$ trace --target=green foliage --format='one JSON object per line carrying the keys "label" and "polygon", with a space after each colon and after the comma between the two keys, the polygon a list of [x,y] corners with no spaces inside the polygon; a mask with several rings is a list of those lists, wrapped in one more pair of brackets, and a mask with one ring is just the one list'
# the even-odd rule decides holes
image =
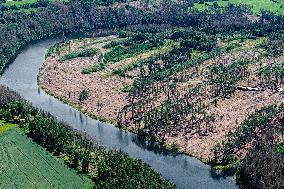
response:
{"label": "green foliage", "polygon": [[11,1],[6,1],[5,5],[11,6],[14,5],[19,6],[27,4],[35,3],[38,1],[36,0],[15,0]]}
{"label": "green foliage", "polygon": [[282,55],[284,52],[284,46],[283,42],[284,38],[284,33],[282,32],[283,33],[278,32],[280,33],[274,33],[269,36],[267,41],[266,41],[260,46],[263,47],[266,51],[268,56],[276,57]]}
{"label": "green foliage", "polygon": [[124,45],[125,41],[121,40],[116,40],[112,41],[108,43],[105,45],[104,44],[104,48],[108,49],[113,48],[120,45]]}
{"label": "green foliage", "polygon": [[222,156],[222,159],[220,163],[220,165],[228,165],[236,161],[236,157],[235,159],[234,155],[230,154],[226,154],[223,158]]}
{"label": "green foliage", "polygon": [[137,60],[136,62],[122,66],[112,71],[112,74],[114,74],[118,75],[122,77],[124,77],[126,76],[126,72],[130,71],[134,69],[142,66],[143,65],[147,65],[152,64],[156,61],[160,59],[166,53],[162,53],[160,52],[158,53],[153,55],[147,58]]}
{"label": "green foliage", "polygon": [[282,154],[284,155],[284,143],[280,143],[276,145],[276,149],[277,153]]}
{"label": "green foliage", "polygon": [[124,38],[128,37],[128,33],[125,31],[120,31],[118,34],[119,38]]}
{"label": "green foliage", "polygon": [[150,50],[152,50],[161,46],[164,45],[165,41],[164,42],[165,39],[161,37],[157,34],[146,33],[136,32],[129,37],[125,40],[119,41],[115,41],[111,42],[104,46],[107,48],[111,48],[111,50],[105,54],[104,58],[104,62],[107,63],[112,62],[116,62],[141,54]]}
{"label": "green foliage", "polygon": [[51,55],[54,51],[55,48],[56,47],[52,46],[48,48],[47,51],[46,56],[45,54],[45,59]]}
{"label": "green foliage", "polygon": [[128,92],[126,93],[131,92],[133,91],[133,86],[131,85],[126,85],[122,88],[122,92]]}
{"label": "green foliage", "polygon": [[100,63],[101,64],[97,64],[87,67],[88,68],[83,68],[82,71],[83,74],[91,74],[91,73],[100,71],[104,70],[105,66],[104,64]]}
{"label": "green foliage", "polygon": [[191,48],[195,50],[210,52],[211,51],[216,47],[216,38],[208,35],[202,32],[198,32],[191,29],[189,30],[181,29],[176,31],[171,35],[171,39],[176,40],[181,40],[181,46],[184,48],[190,49]]}
{"label": "green foliage", "polygon": [[231,95],[236,90],[236,86],[237,82],[241,80],[242,78],[246,77],[247,73],[248,62],[246,61],[240,60],[228,65],[219,64],[211,67],[210,70],[210,75],[209,84],[216,86],[214,87],[213,98],[220,97],[226,98],[227,97]]}
{"label": "green foliage", "polygon": [[79,96],[79,100],[81,103],[86,100],[88,99],[89,95],[89,91],[87,89],[83,89],[80,94]]}
{"label": "green foliage", "polygon": [[1,134],[11,129],[16,127],[18,125],[14,124],[8,123],[2,120],[0,120],[0,134]]}
{"label": "green foliage", "polygon": [[123,47],[125,46],[119,45],[117,46],[115,46],[111,51],[106,53],[104,57],[104,63],[113,62],[117,62],[122,60],[133,56],[133,55],[128,48]]}
{"label": "green foliage", "polygon": [[213,7],[213,6],[215,2],[215,6],[214,6],[216,9],[216,4],[220,7],[227,7],[231,5],[231,4],[240,5],[240,4],[250,6],[248,7],[252,7],[252,9],[255,14],[259,14],[261,11],[262,10],[270,11],[275,13],[284,15],[284,6],[283,8],[284,3],[283,1],[271,0],[215,0],[217,1],[213,2],[209,0],[205,0],[206,3],[200,4],[202,3],[196,3],[195,6],[198,10],[203,10]]}
{"label": "green foliage", "polygon": [[124,3],[127,1],[125,0],[78,0],[83,7],[87,7],[94,4],[101,6],[109,6],[115,3]]}
{"label": "green foliage", "polygon": [[126,64],[128,65],[119,68],[112,71],[112,74],[114,74],[118,75],[122,77],[125,77],[125,73],[128,71],[130,71],[139,66],[137,65],[140,63],[136,62],[132,64]]}
{"label": "green foliage", "polygon": [[241,166],[241,161],[239,160],[233,160],[235,161],[230,160],[229,162],[225,161],[224,160],[223,165],[217,165],[213,167],[216,170],[218,170],[223,171],[221,172],[226,175],[230,175],[234,176],[233,175],[237,177],[238,176],[239,168],[240,164]]}
{"label": "green foliage", "polygon": [[[224,33],[225,35],[235,33],[235,34],[242,33],[251,34],[257,36],[263,36],[282,28],[281,22],[282,18],[272,14],[263,11],[261,20],[265,20],[268,22],[260,23],[254,27],[252,22],[243,22],[244,14],[248,12],[241,6],[231,6],[221,11],[208,11],[202,12],[190,11],[192,12],[184,11],[181,6],[174,3],[168,4],[158,4],[161,6],[166,6],[164,10],[168,10],[171,15],[150,11],[145,11],[128,5],[124,6],[97,7],[92,0],[88,1],[80,1],[82,4],[75,1],[50,3],[46,6],[39,9],[35,12],[31,11],[27,12],[13,12],[5,6],[0,5],[0,12],[7,12],[1,16],[1,30],[0,41],[4,43],[1,47],[0,62],[0,71],[2,72],[12,58],[23,45],[35,40],[54,35],[62,35],[62,33],[82,33],[87,34],[94,29],[101,28],[107,29],[110,28],[120,28],[138,24],[167,23],[172,26],[185,27],[191,26],[200,31],[205,31],[209,33]],[[121,37],[132,37],[131,33],[124,33]],[[220,22],[219,18],[225,18],[231,22]],[[147,30],[143,30],[138,26],[143,33],[151,32]],[[34,10],[32,7],[26,10]],[[156,35],[153,39],[159,39]],[[10,16],[3,16],[7,13]],[[64,6],[60,5],[62,3],[66,4]],[[151,40],[147,39],[152,45]],[[91,18],[89,19],[81,19],[83,18]],[[159,30],[155,28],[151,30]]]}
{"label": "green foliage", "polygon": [[259,69],[257,75],[258,73],[259,78],[261,81],[261,85],[266,86],[268,86],[268,88],[272,88],[274,90],[282,84],[284,79],[284,64],[282,64],[280,65],[268,66],[264,66]]}
{"label": "green foliage", "polygon": [[[49,8],[44,8],[40,9],[36,12],[32,12],[28,13],[24,12],[19,13],[15,12],[8,12],[9,16],[4,16],[4,13],[0,16],[3,21],[0,28],[0,41],[3,42],[0,51],[0,73],[2,73],[4,69],[21,48],[28,43],[35,40],[41,39],[45,37],[56,35],[60,36],[64,33],[89,34],[89,31],[95,28],[114,28],[121,24],[126,24],[129,20],[122,19],[119,21],[120,18],[125,18],[125,9],[121,9],[118,13],[116,8],[106,8],[100,9],[92,4],[92,11],[83,11],[83,8],[77,4],[73,6],[67,5],[62,6],[59,2],[52,4],[48,4]],[[8,11],[7,7],[0,5],[0,12]],[[81,20],[81,18],[85,17],[89,14],[93,19],[87,19]],[[139,22],[138,16],[143,19],[141,14],[133,15]],[[128,11],[129,15],[138,10],[133,9]],[[105,16],[113,18],[111,19],[104,20]],[[115,14],[115,17],[111,16]]]}
{"label": "green foliage", "polygon": [[7,11],[22,12],[28,12],[37,10],[37,8],[47,7],[50,3],[50,1],[48,0],[10,0],[12,1],[7,1],[3,4],[4,6],[4,8],[3,9]]}
{"label": "green foliage", "polygon": [[80,57],[90,57],[96,55],[98,55],[100,53],[99,49],[95,48],[89,48],[91,49],[87,49],[77,53],[71,53],[67,54],[60,58],[60,61],[63,61],[72,59]]}

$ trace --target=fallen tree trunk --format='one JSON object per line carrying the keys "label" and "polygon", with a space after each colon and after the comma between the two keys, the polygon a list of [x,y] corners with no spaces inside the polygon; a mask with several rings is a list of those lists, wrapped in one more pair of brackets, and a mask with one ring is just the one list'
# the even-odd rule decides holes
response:
{"label": "fallen tree trunk", "polygon": [[249,87],[241,86],[237,86],[237,88],[236,86],[237,90],[248,91],[259,91],[262,89],[258,88]]}

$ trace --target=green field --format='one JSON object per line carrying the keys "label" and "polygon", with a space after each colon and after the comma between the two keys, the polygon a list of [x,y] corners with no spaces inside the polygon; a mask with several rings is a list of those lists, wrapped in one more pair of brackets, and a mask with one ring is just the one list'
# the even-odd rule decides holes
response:
{"label": "green field", "polygon": [[14,5],[18,6],[30,3],[35,3],[38,1],[36,0],[28,0],[16,1],[12,1],[10,0],[6,2],[5,5],[10,6]]}
{"label": "green field", "polygon": [[[278,0],[274,2],[275,1],[267,0],[229,0],[225,1],[219,0],[217,2],[219,6],[224,7],[228,5],[229,3],[234,4],[242,4],[249,5],[253,7],[253,11],[257,14],[261,9],[270,11],[274,12],[278,14],[284,15],[284,0]],[[199,9],[197,10],[202,10],[207,9],[211,4],[212,6],[213,2],[208,2],[204,4],[195,4],[195,8]]]}
{"label": "green field", "polygon": [[[35,3],[39,0],[14,0],[16,1],[12,0],[7,0],[5,4],[4,2],[4,5],[9,6],[14,6],[12,5],[18,6],[18,7],[22,5]],[[50,2],[68,2],[68,0],[50,0]]]}
{"label": "green field", "polygon": [[1,134],[13,128],[17,127],[17,125],[9,123],[5,123],[4,121],[0,120],[0,134]]}
{"label": "green field", "polygon": [[[58,159],[28,138],[17,128],[12,128],[5,131],[4,133],[4,128],[0,134],[0,188],[11,189],[31,189],[35,188],[40,189],[76,189],[91,188],[92,186],[91,180],[85,176],[79,175],[73,170],[64,165],[63,161]],[[10,128],[14,126],[4,124],[1,121],[2,125],[1,127]]]}

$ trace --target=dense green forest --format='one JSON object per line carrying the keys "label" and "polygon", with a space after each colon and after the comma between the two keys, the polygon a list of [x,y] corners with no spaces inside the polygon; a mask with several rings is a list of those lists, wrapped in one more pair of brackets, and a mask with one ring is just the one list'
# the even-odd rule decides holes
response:
{"label": "dense green forest", "polygon": [[[236,61],[228,65],[215,65],[209,68],[205,84],[197,85],[180,93],[176,89],[175,82],[184,80],[183,76],[177,74],[186,69],[196,68],[205,61],[231,51],[245,40],[265,38],[265,42],[259,44],[258,48],[263,49],[265,57],[276,57],[283,54],[283,41],[284,19],[282,15],[264,10],[258,11],[258,15],[254,15],[254,10],[248,6],[229,4],[225,6],[213,5],[203,9],[196,9],[197,4],[205,2],[196,0],[173,1],[163,0],[158,2],[146,1],[139,1],[139,7],[130,1],[100,0],[45,1],[40,1],[8,6],[3,0],[0,5],[0,73],[4,70],[17,54],[21,48],[33,41],[52,36],[62,36],[63,42],[68,34],[92,37],[108,35],[111,31],[117,33],[122,40],[109,43],[104,47],[109,50],[101,64],[83,69],[81,73],[88,74],[104,70],[108,64],[166,46],[171,48],[168,53],[161,53],[131,65],[114,70],[111,74],[127,77],[126,72],[138,68],[139,72],[132,85],[125,86],[124,91],[128,93],[129,105],[125,106],[118,116],[118,121],[121,125],[125,124],[124,115],[131,114],[131,120],[139,133],[149,140],[157,141],[157,136],[175,129],[177,124],[188,115],[192,116],[190,123],[193,129],[205,136],[212,130],[212,126],[215,116],[205,111],[206,107],[202,102],[207,98],[213,99],[212,104],[218,104],[219,100],[229,98],[236,91],[237,83],[248,76],[248,65],[253,64],[242,60]],[[94,182],[95,188],[130,188],[134,185],[141,188],[175,188],[167,181],[140,160],[135,160],[120,152],[108,152],[104,149],[95,145],[94,141],[71,130],[66,125],[59,123],[51,116],[34,108],[20,99],[17,95],[3,88],[0,101],[0,118],[10,122],[16,122],[25,130],[28,136],[50,151],[65,159],[69,166],[90,174]],[[214,151],[214,158],[209,162],[213,165],[229,166],[236,163],[236,154],[242,149],[250,146],[246,155],[242,158],[237,171],[237,178],[242,186],[256,188],[283,188],[283,127],[283,105],[270,105],[262,108],[249,115],[235,132],[227,134],[227,140],[215,146]],[[264,87],[275,90],[283,83],[283,63],[268,66],[262,65],[261,69],[257,70],[257,79],[261,81],[259,87]],[[166,100],[157,107],[151,107],[149,111],[144,111],[143,105],[149,101],[149,95],[155,96],[162,91],[166,93]],[[68,60],[79,57],[85,57],[99,54],[97,49],[89,49],[76,53],[70,53],[62,57],[61,61]],[[154,26],[166,25],[170,30],[148,30],[142,29],[149,25]],[[163,87],[157,87],[154,83],[163,81]],[[88,94],[82,94],[81,102],[88,98]],[[136,26],[136,31],[130,30],[131,26]],[[156,60],[162,60],[163,65],[158,64]],[[205,126],[205,130],[200,128],[202,122]],[[218,39],[225,44],[218,45]]]}

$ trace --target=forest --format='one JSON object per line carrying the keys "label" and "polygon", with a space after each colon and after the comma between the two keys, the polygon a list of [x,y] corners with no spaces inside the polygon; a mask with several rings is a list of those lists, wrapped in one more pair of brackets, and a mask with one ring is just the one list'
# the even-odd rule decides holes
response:
{"label": "forest", "polygon": [[[241,188],[284,188],[283,168],[284,142],[283,136],[284,120],[283,112],[284,66],[284,30],[283,5],[281,1],[269,1],[270,8],[255,7],[245,4],[218,1],[182,0],[175,1],[163,0],[159,1],[93,0],[40,1],[16,5],[8,5],[4,1],[0,3],[0,70],[2,74],[22,48],[34,41],[55,36],[62,38],[60,42],[49,48],[44,65],[39,75],[39,84],[44,90],[95,118],[114,123],[120,128],[132,131],[148,142],[158,142],[166,149],[179,153],[185,153],[198,158],[217,169],[227,172],[233,171],[233,175]],[[133,183],[141,188],[174,188],[175,186],[163,178],[150,167],[140,160],[133,159],[118,150],[109,152],[86,136],[71,130],[69,126],[59,122],[52,116],[33,107],[8,89],[1,88],[0,118],[8,122],[16,123],[36,142],[65,161],[70,167],[90,175],[94,183],[94,188],[132,188]],[[69,73],[72,79],[58,78],[58,73],[63,75]],[[278,10],[273,8],[274,4],[281,6]],[[87,83],[89,78],[94,79],[93,83]],[[61,83],[68,83],[67,90]],[[70,36],[77,38],[69,40]]]}

